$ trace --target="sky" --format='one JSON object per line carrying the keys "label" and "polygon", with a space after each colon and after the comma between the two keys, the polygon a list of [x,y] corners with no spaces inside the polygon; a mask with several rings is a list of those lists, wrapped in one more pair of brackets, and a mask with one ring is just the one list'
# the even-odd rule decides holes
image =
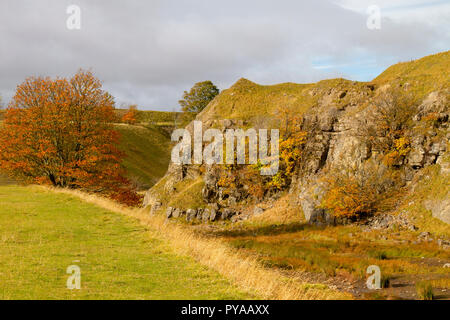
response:
{"label": "sky", "polygon": [[[389,66],[401,61],[407,61],[450,49],[450,0],[276,0],[141,0],[0,0],[0,94],[5,105],[13,96],[17,85],[32,76],[70,77],[81,68],[91,70],[103,83],[104,88],[114,96],[118,107],[136,103],[140,109],[173,111],[179,109],[178,101],[184,90],[188,90],[198,81],[211,80],[221,89],[226,89],[242,77],[260,84],[272,84],[284,82],[308,83],[324,79],[340,77],[361,81],[370,81]],[[66,13],[69,5],[76,5],[80,10],[79,29],[67,28],[67,20],[73,23],[73,12]],[[374,5],[379,9],[379,29],[373,27],[374,12],[367,9]]]}

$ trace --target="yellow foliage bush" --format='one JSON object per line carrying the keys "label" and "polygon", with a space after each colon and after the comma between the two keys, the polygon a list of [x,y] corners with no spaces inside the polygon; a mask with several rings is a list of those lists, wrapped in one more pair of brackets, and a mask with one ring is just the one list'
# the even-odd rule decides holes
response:
{"label": "yellow foliage bush", "polygon": [[370,160],[358,166],[345,168],[339,171],[328,171],[324,180],[326,187],[326,191],[321,203],[321,207],[330,211],[336,216],[341,216],[352,217],[372,214],[381,209],[385,210],[392,206],[389,199],[394,199],[393,195],[400,183],[399,174],[397,171],[387,168]]}

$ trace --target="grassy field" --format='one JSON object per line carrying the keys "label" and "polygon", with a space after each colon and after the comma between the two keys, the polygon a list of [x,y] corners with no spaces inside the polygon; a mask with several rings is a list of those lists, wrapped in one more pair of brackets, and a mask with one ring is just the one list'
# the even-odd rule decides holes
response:
{"label": "grassy field", "polygon": [[[233,299],[249,297],[214,272],[196,263],[192,259],[175,254],[165,243],[153,236],[151,232],[132,219],[87,203],[69,195],[57,194],[35,187],[0,186],[0,299]],[[67,275],[66,270],[69,265],[78,265],[81,269],[81,290],[70,290],[66,288]]]}

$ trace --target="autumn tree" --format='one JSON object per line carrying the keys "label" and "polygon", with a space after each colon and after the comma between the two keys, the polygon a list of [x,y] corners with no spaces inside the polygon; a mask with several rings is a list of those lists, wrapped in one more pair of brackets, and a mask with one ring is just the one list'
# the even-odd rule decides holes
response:
{"label": "autumn tree", "polygon": [[219,94],[219,89],[210,81],[205,81],[197,83],[193,86],[189,92],[185,91],[184,90],[183,99],[178,102],[182,106],[182,111],[192,113],[198,113],[204,109],[208,104],[211,101]]}
{"label": "autumn tree", "polygon": [[128,107],[128,111],[123,115],[121,120],[122,120],[123,123],[131,124],[135,124],[137,121],[137,114],[138,114],[136,105],[131,105]]}
{"label": "autumn tree", "polygon": [[135,203],[139,198],[127,188],[128,181],[124,178],[121,163],[123,155],[117,148],[119,136],[110,123],[114,120],[114,102],[111,95],[102,90],[101,82],[90,73],[81,70],[70,79],[33,78],[28,78],[19,86],[6,112],[3,126],[0,131],[0,167],[16,177],[36,183],[49,184],[59,187],[84,188],[93,191],[104,192],[129,204]]}

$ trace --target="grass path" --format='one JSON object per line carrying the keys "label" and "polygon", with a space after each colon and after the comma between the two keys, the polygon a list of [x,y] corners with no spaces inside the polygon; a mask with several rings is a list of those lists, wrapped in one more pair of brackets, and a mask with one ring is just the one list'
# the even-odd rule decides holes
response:
{"label": "grass path", "polygon": [[179,254],[193,258],[202,265],[214,270],[246,292],[253,292],[258,298],[271,299],[285,299],[289,300],[308,299],[348,299],[353,298],[350,294],[338,291],[320,283],[315,284],[309,283],[300,277],[293,278],[284,276],[281,272],[262,266],[256,258],[244,254],[218,239],[213,239],[204,236],[195,231],[189,226],[165,219],[163,215],[149,215],[148,209],[128,208],[122,206],[111,200],[91,194],[76,190],[40,187],[41,189],[51,193],[57,193],[73,196],[85,202],[132,218],[151,230],[155,236],[167,243]]}
{"label": "grass path", "polygon": [[[198,264],[192,259],[175,254],[165,243],[153,236],[152,232],[133,219],[82,201],[73,196],[48,192],[36,187],[0,186],[0,299],[243,299],[251,297],[236,288],[214,271]],[[74,264],[81,268],[81,290],[68,290],[65,285],[69,275],[66,272],[67,267]]]}

